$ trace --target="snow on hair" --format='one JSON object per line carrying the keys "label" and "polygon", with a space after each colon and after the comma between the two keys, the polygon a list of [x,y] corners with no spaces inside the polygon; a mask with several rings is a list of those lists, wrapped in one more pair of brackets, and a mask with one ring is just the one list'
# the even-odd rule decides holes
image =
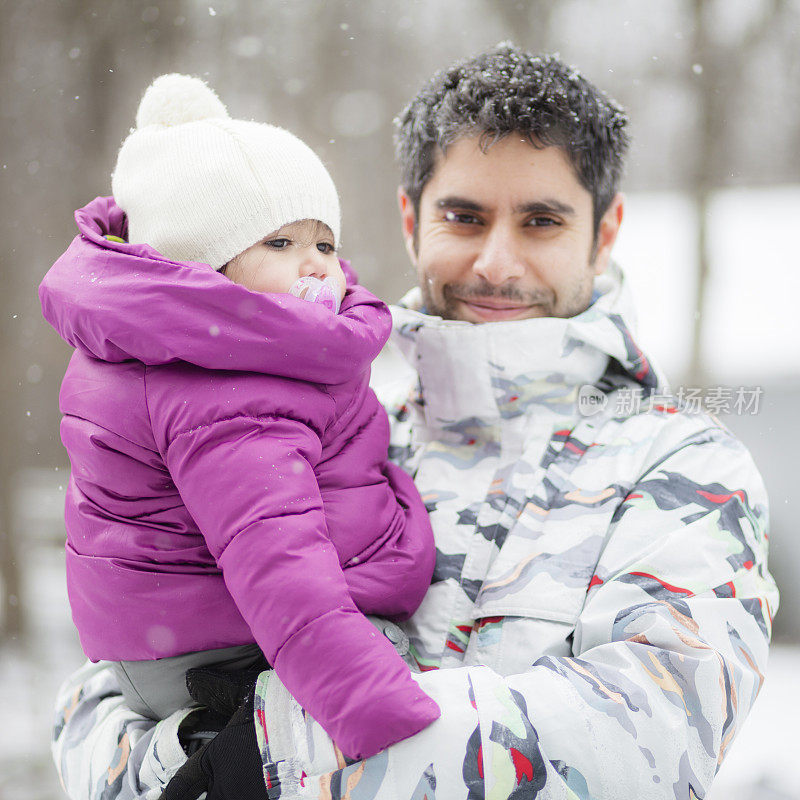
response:
{"label": "snow on hair", "polygon": [[395,120],[395,142],[403,186],[416,208],[424,186],[432,175],[437,148],[445,152],[448,145],[465,136],[479,135],[484,150],[511,132],[522,134],[536,147],[554,145],[562,148],[572,164],[579,180],[592,196],[595,228],[617,191],[629,142],[626,114],[619,105],[555,55],[534,55],[505,42],[486,52],[456,63],[433,75]]}

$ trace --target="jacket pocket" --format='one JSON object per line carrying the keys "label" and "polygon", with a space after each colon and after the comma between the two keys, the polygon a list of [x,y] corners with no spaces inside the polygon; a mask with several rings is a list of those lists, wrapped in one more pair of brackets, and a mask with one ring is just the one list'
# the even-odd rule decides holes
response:
{"label": "jacket pocket", "polygon": [[605,537],[584,532],[579,536],[558,536],[556,541],[548,542],[546,534],[535,542],[508,539],[484,581],[475,601],[474,618],[498,616],[521,616],[565,624],[574,623],[583,608],[587,592]]}
{"label": "jacket pocket", "polygon": [[538,528],[527,524],[524,509],[490,567],[473,606],[473,628],[468,655],[470,663],[490,663],[502,674],[512,674],[530,668],[542,655],[571,655],[573,632],[584,606],[596,565],[606,540],[608,525],[608,513],[546,514]]}
{"label": "jacket pocket", "polygon": [[499,674],[505,676],[522,673],[531,668],[541,656],[572,656],[572,636],[575,626],[575,619],[559,621],[543,618],[537,615],[498,615],[475,618],[465,657],[465,665],[488,665]]}

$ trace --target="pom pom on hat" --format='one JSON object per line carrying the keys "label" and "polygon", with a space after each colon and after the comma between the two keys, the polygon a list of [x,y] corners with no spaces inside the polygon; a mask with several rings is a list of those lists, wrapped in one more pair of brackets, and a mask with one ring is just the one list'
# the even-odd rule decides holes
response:
{"label": "pom pom on hat", "polygon": [[229,117],[227,109],[216,94],[208,85],[198,78],[172,72],[156,78],[146,91],[141,101],[136,117],[137,128],[143,128],[150,125],[160,125],[171,126],[199,120]]}
{"label": "pom pom on hat", "polygon": [[335,186],[320,158],[304,143],[288,131],[272,125],[230,118],[218,95],[200,79],[180,74],[158,76],[143,95],[136,118],[137,126],[122,144],[112,178],[112,192],[118,205],[128,216],[128,241],[133,244],[147,243],[171,260],[203,262],[217,269],[264,237],[288,223],[303,219],[316,219],[329,226],[338,244],[340,231],[340,206]]}

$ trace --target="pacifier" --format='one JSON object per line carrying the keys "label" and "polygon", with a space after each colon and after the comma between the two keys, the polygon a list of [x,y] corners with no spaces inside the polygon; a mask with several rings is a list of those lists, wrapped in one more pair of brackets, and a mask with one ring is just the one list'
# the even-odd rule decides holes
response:
{"label": "pacifier", "polygon": [[322,280],[310,276],[300,278],[289,288],[289,293],[301,299],[324,306],[334,314],[338,313],[340,305],[338,286],[332,278],[327,277]]}

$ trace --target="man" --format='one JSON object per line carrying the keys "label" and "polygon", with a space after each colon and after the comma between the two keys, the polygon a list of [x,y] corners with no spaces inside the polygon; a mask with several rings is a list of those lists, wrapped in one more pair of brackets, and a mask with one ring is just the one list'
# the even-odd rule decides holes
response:
{"label": "man", "polygon": [[[627,140],[623,111],[561,61],[501,46],[434,76],[399,118],[398,151],[404,177],[399,196],[404,238],[421,284],[394,309],[394,338],[375,370],[375,386],[393,421],[392,458],[413,473],[431,514],[437,545],[437,566],[429,593],[405,629],[421,687],[439,703],[443,717],[425,730],[363,762],[348,764],[318,724],[305,716],[272,673],[263,673],[229,724],[170,784],[166,797],[196,797],[198,776],[212,784],[209,797],[487,798],[676,798],[703,797],[761,686],[777,592],[766,565],[766,499],[760,479],[744,447],[707,415],[685,413],[663,398],[666,386],[632,337],[625,279],[609,259],[624,211],[618,187]],[[54,748],[56,761],[70,797],[155,797],[185,757],[177,736],[203,724],[182,711],[155,727],[123,708],[107,668],[91,664],[66,685]],[[211,681],[200,693],[212,707],[236,687]]]}

